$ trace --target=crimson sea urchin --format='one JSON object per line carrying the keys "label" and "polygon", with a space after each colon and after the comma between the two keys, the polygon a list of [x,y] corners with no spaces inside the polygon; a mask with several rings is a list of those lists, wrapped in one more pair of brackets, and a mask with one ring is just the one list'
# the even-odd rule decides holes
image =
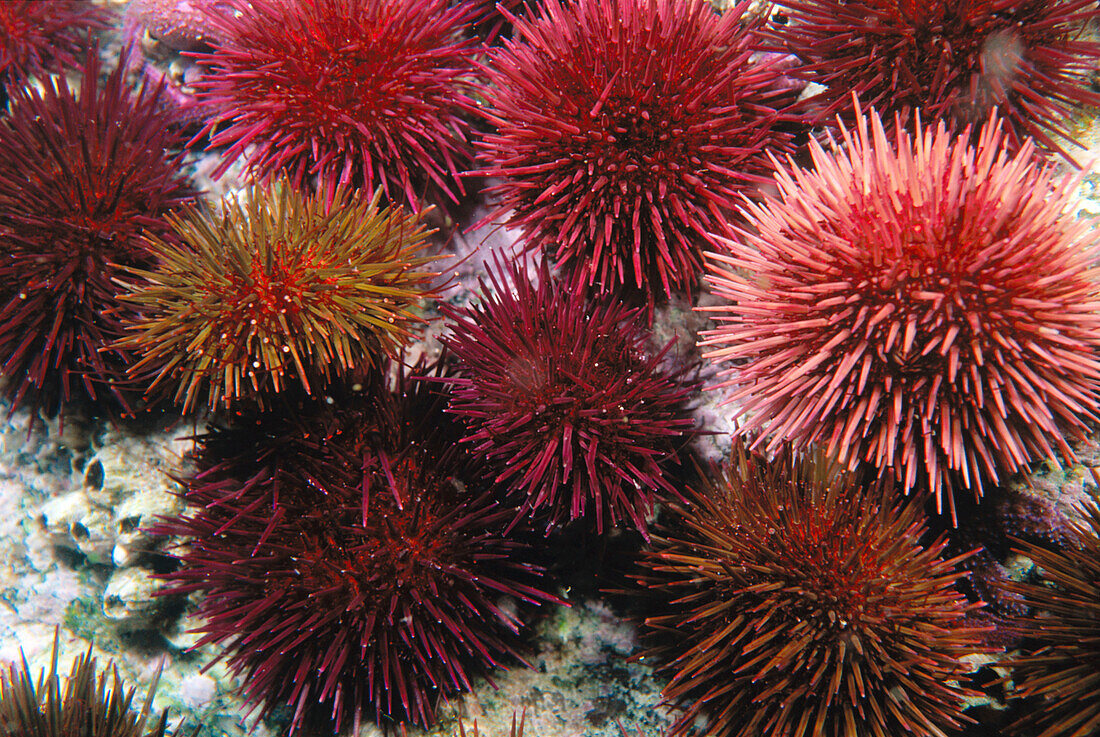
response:
{"label": "crimson sea urchin", "polygon": [[343,191],[305,195],[279,181],[272,188],[254,184],[242,198],[223,201],[221,214],[204,209],[171,218],[172,238],[151,238],[147,246],[158,262],[155,270],[128,269],[138,280],[125,300],[143,308],[128,337],[117,344],[142,356],[129,370],[132,375],[152,374],[152,390],[168,383],[186,411],[203,402],[210,408],[232,405],[244,398],[264,403],[266,394],[279,393],[291,382],[308,391],[361,366],[378,365],[385,355],[396,356],[419,320],[414,308],[419,299],[433,296],[430,285],[436,274],[419,268],[433,260],[426,253],[428,231],[400,207],[380,207],[378,200]]}
{"label": "crimson sea urchin", "polygon": [[963,625],[964,616],[975,607],[954,589],[958,559],[942,560],[943,540],[922,547],[923,526],[917,505],[902,506],[888,494],[858,485],[854,478],[820,459],[797,457],[785,447],[772,462],[738,450],[720,478],[696,496],[667,537],[657,537],[643,564],[649,570],[640,579],[670,610],[645,621],[664,643],[652,650],[671,679],[664,696],[684,709],[671,734],[688,735],[698,717],[707,717],[706,736],[822,737],[908,735],[939,736],[963,722],[962,701],[971,692],[958,683],[970,669],[961,659],[980,650],[980,631]]}
{"label": "crimson sea urchin", "polygon": [[167,234],[166,213],[191,202],[194,197],[173,148],[181,147],[158,103],[158,90],[143,87],[132,93],[124,78],[125,61],[107,75],[105,86],[98,86],[101,69],[96,52],[89,52],[79,91],[71,89],[63,77],[47,79],[38,88],[19,87],[12,90],[12,111],[0,121],[0,370],[8,379],[3,392],[15,403],[24,399],[53,412],[63,400],[113,396],[126,411],[129,404],[116,381],[124,378],[124,366],[132,361],[124,350],[101,351],[122,334],[127,308],[118,298],[119,287],[113,282],[124,266],[145,267],[152,261],[142,236]]}
{"label": "crimson sea urchin", "polygon": [[509,215],[508,223],[523,229],[529,247],[550,253],[575,288],[595,283],[607,291],[624,287],[645,292],[648,298],[692,289],[702,267],[701,246],[705,233],[721,229],[741,194],[755,188],[767,166],[763,150],[784,148],[789,138],[776,130],[774,71],[752,60],[754,37],[744,2],[718,16],[704,0],[580,0],[574,4],[548,0],[536,16],[512,19],[515,39],[490,52],[485,116],[496,128],[480,142],[483,173],[504,179],[490,190],[501,198],[495,216]]}
{"label": "crimson sea urchin", "polygon": [[704,335],[712,360],[739,362],[725,371],[748,430],[766,429],[770,451],[788,440],[801,449],[817,442],[851,468],[865,461],[901,482],[903,489],[928,488],[955,513],[951,488],[961,485],[976,492],[1056,450],[1074,457],[1062,433],[1080,433],[1100,409],[1100,288],[1097,283],[1097,248],[1087,223],[1068,212],[1076,181],[1055,178],[1050,168],[1034,163],[1030,142],[1014,155],[1004,154],[1002,129],[993,121],[983,127],[974,145],[939,126],[897,135],[897,147],[890,145],[878,116],[873,113],[829,153],[813,143],[814,170],[781,171],[777,177],[778,195],[745,206],[746,228],[712,257],[710,284],[730,304],[709,308],[721,324]]}
{"label": "crimson sea urchin", "polygon": [[1076,106],[1100,106],[1100,94],[1088,87],[1088,76],[1100,58],[1100,44],[1086,37],[1086,25],[1100,17],[1100,8],[1091,0],[787,0],[777,3],[787,18],[770,29],[775,50],[795,55],[803,63],[790,73],[824,88],[810,100],[832,111],[849,105],[853,91],[867,104],[875,106],[890,123],[896,111],[909,121],[911,112],[919,109],[926,120],[945,119],[981,123],[996,105],[1006,124],[1006,144],[1017,150],[1029,135],[1051,150],[1061,151],[1065,141],[1072,139],[1069,119]]}
{"label": "crimson sea urchin", "polygon": [[290,708],[292,734],[318,723],[342,730],[364,719],[407,720],[424,726],[433,720],[436,698],[471,688],[472,678],[518,653],[520,618],[501,597],[542,603],[555,598],[535,588],[537,570],[524,562],[524,546],[501,536],[513,514],[494,505],[478,489],[476,469],[454,436],[454,421],[442,412],[446,401],[438,381],[400,380],[394,390],[348,387],[330,401],[315,401],[310,413],[284,418],[279,445],[288,451],[269,455],[259,469],[251,452],[230,460],[217,435],[202,440],[201,467],[212,449],[214,462],[186,485],[190,514],[162,525],[164,531],[190,538],[180,553],[181,569],[166,576],[174,593],[202,591],[200,614],[205,617],[201,642],[222,644],[230,669],[242,677],[244,695],[266,714],[279,707]]}
{"label": "crimson sea urchin", "polygon": [[1025,714],[1014,726],[1014,732],[1039,737],[1087,737],[1100,731],[1100,608],[1100,503],[1095,499],[1083,505],[1081,523],[1068,529],[1066,544],[1059,549],[1031,544],[1019,551],[1035,562],[1041,572],[1040,580],[1032,582],[1006,583],[1004,589],[1033,610],[1031,617],[1019,619],[1019,624],[1027,646],[1023,652],[1007,661],[1015,688],[1014,696],[1025,700]]}
{"label": "crimson sea urchin", "polygon": [[553,280],[544,261],[535,285],[517,264],[490,269],[479,304],[462,311],[450,310],[452,333],[443,340],[459,363],[449,410],[464,419],[473,451],[495,474],[495,482],[521,499],[521,513],[533,512],[548,519],[551,525],[588,515],[598,529],[623,522],[644,531],[654,500],[674,491],[664,474],[694,425],[686,406],[689,385],[660,366],[665,353],[648,354],[645,345],[645,332],[636,312],[611,299],[587,300],[585,290],[569,290]]}
{"label": "crimson sea urchin", "polygon": [[8,0],[0,4],[0,85],[20,84],[30,76],[63,69],[78,69],[90,45],[91,31],[106,28],[109,15],[106,8],[89,0],[52,0],[48,3],[37,0]]}
{"label": "crimson sea urchin", "polygon": [[470,82],[472,45],[460,39],[461,28],[474,16],[470,5],[439,0],[229,0],[209,12],[214,35],[214,52],[195,56],[207,72],[195,85],[200,97],[216,114],[208,126],[211,146],[226,146],[225,162],[216,173],[223,173],[234,159],[244,154],[252,171],[267,182],[282,172],[299,188],[315,177],[328,186],[350,183],[370,191],[381,186],[390,202],[405,202],[418,211],[429,187],[454,200],[462,189],[454,176],[466,166],[465,115],[474,108],[463,89]]}

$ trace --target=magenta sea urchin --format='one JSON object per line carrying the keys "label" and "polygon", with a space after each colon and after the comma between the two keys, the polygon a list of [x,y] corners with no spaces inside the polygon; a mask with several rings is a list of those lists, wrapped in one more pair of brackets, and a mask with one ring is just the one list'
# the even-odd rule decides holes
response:
{"label": "magenta sea urchin", "polygon": [[822,87],[809,101],[832,111],[847,106],[854,91],[866,104],[875,106],[890,124],[897,112],[907,121],[916,109],[928,120],[952,120],[979,125],[997,108],[1005,126],[1004,144],[1016,151],[1030,136],[1052,151],[1062,151],[1065,142],[1073,138],[1070,129],[1075,107],[1100,105],[1100,93],[1090,88],[1088,76],[1100,58],[1100,43],[1089,37],[1088,25],[1100,18],[1100,8],[1091,0],[783,0],[779,4],[786,21],[769,28],[774,50],[796,56],[801,62],[790,73]]}
{"label": "magenta sea urchin", "polygon": [[718,16],[704,0],[580,0],[572,4],[548,0],[537,14],[524,18],[511,17],[515,40],[504,40],[504,49],[490,50],[485,115],[496,128],[479,142],[485,173],[503,180],[489,190],[501,198],[495,216],[508,215],[508,223],[522,229],[530,247],[550,253],[574,288],[595,284],[608,291],[624,287],[645,292],[649,299],[676,291],[691,291],[702,268],[701,246],[707,233],[722,229],[743,192],[754,190],[767,168],[764,149],[784,149],[789,137],[777,131],[775,74],[770,66],[753,62],[753,25],[742,2]]}
{"label": "magenta sea urchin", "polygon": [[687,409],[688,384],[662,367],[663,352],[648,353],[638,313],[606,297],[589,300],[584,289],[570,290],[553,280],[544,261],[535,285],[517,264],[490,269],[478,304],[463,311],[450,310],[452,333],[443,340],[459,363],[449,409],[468,425],[466,440],[494,474],[496,483],[521,499],[521,512],[547,517],[551,526],[587,515],[599,530],[624,521],[643,532],[655,499],[674,493],[665,473],[695,425]]}
{"label": "magenta sea urchin", "polygon": [[195,57],[206,72],[195,85],[201,100],[217,113],[208,126],[211,146],[225,146],[225,162],[216,173],[223,173],[235,158],[244,155],[252,172],[266,182],[283,173],[295,186],[304,187],[317,177],[326,187],[349,183],[369,191],[381,186],[388,200],[420,210],[429,187],[454,200],[462,190],[455,176],[465,167],[467,123],[463,116],[474,108],[464,89],[470,83],[472,44],[461,39],[461,28],[474,14],[470,5],[442,0],[228,0],[209,12],[215,51]]}
{"label": "magenta sea urchin", "polygon": [[91,37],[94,31],[107,28],[110,17],[108,9],[92,0],[8,0],[0,4],[0,86],[21,85],[31,76],[41,75],[45,72],[78,69],[91,45]]}
{"label": "magenta sea urchin", "polygon": [[1088,223],[1067,211],[1077,180],[1055,178],[1050,168],[1034,162],[1030,142],[1013,155],[1005,153],[1000,125],[988,122],[972,146],[969,136],[948,134],[943,124],[911,134],[901,131],[892,146],[874,112],[829,153],[812,143],[813,171],[791,168],[777,173],[778,194],[745,206],[746,227],[711,257],[709,282],[727,304],[708,309],[721,324],[704,335],[710,359],[738,363],[724,372],[746,419],[744,431],[765,430],[769,451],[788,440],[800,448],[819,443],[851,469],[863,461],[898,480],[905,489],[928,488],[955,513],[951,488],[961,485],[976,492],[1056,450],[1073,457],[1063,433],[1082,433],[1088,420],[1100,417],[1100,290],[1096,248]]}

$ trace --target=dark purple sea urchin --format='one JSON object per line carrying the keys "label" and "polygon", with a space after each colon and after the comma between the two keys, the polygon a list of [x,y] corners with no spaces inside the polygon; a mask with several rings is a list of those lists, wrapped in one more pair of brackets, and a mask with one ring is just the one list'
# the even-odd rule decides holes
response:
{"label": "dark purple sea urchin", "polygon": [[754,190],[767,168],[764,149],[784,149],[789,137],[776,131],[774,71],[753,61],[753,26],[742,3],[718,16],[704,0],[580,0],[572,4],[548,0],[533,17],[513,18],[515,40],[504,40],[504,49],[490,50],[485,116],[496,128],[479,142],[485,173],[504,180],[489,190],[501,198],[495,216],[508,215],[508,223],[523,230],[529,248],[546,250],[574,288],[595,284],[606,290],[639,289],[650,299],[676,291],[691,291],[702,268],[701,246],[706,232],[720,231],[743,192]]}
{"label": "dark purple sea urchin", "polygon": [[202,643],[220,643],[231,670],[242,677],[244,696],[266,714],[282,706],[291,710],[291,733],[312,734],[312,724],[340,731],[367,719],[431,724],[437,698],[471,688],[473,677],[518,654],[520,618],[501,597],[532,603],[556,600],[537,588],[537,570],[524,562],[524,546],[501,536],[513,514],[492,504],[479,489],[476,468],[454,436],[454,421],[442,412],[445,400],[438,382],[409,378],[389,392],[376,381],[338,391],[331,402],[316,398],[305,412],[282,417],[273,453],[257,454],[250,447],[233,449],[233,435],[201,438],[200,466],[207,467],[187,483],[188,514],[162,525],[162,531],[190,538],[180,552],[181,570],[167,575],[172,593],[201,592]]}
{"label": "dark purple sea urchin", "polygon": [[13,88],[11,113],[0,120],[0,370],[8,379],[4,392],[12,402],[26,401],[53,413],[64,400],[113,398],[124,412],[131,407],[119,384],[133,358],[123,350],[100,351],[122,335],[128,308],[118,299],[119,286],[113,282],[123,267],[147,267],[152,261],[142,236],[167,236],[167,212],[193,202],[193,193],[172,149],[182,146],[157,104],[158,90],[143,87],[133,93],[125,81],[124,62],[108,74],[101,88],[98,54],[90,51],[79,90],[71,89],[63,77],[45,79],[39,87]]}
{"label": "dark purple sea urchin", "polygon": [[643,532],[654,501],[674,491],[664,474],[694,425],[687,408],[688,385],[661,366],[663,353],[649,354],[637,312],[606,298],[589,300],[584,289],[570,290],[553,280],[544,261],[536,285],[517,264],[488,269],[488,283],[483,282],[480,303],[463,311],[449,310],[453,332],[443,340],[459,363],[449,410],[462,418],[468,428],[465,439],[495,477],[495,482],[519,500],[521,514],[531,512],[555,525],[587,515],[599,530],[624,522]]}
{"label": "dark purple sea urchin", "polygon": [[6,0],[0,4],[0,86],[20,85],[33,75],[79,68],[90,46],[92,32],[107,27],[110,14],[107,8],[90,0]]}
{"label": "dark purple sea urchin", "polygon": [[229,0],[209,13],[215,51],[195,57],[207,72],[194,86],[215,115],[208,127],[211,146],[227,146],[221,172],[243,154],[252,172],[266,182],[283,173],[297,187],[307,187],[315,177],[325,186],[349,184],[371,191],[382,186],[388,200],[421,210],[427,189],[454,200],[462,190],[455,176],[466,167],[465,115],[474,109],[463,88],[470,83],[472,44],[461,40],[460,31],[474,11],[462,1],[451,5],[447,0]]}
{"label": "dark purple sea urchin", "polygon": [[1090,88],[1088,77],[1100,56],[1100,44],[1088,36],[1087,24],[1100,18],[1100,9],[1093,0],[783,0],[777,4],[785,16],[784,23],[770,26],[773,49],[796,56],[802,63],[790,72],[801,80],[824,86],[810,101],[831,112],[843,107],[846,119],[851,120],[850,98],[854,91],[866,105],[876,107],[889,125],[898,112],[906,122],[917,109],[926,120],[952,120],[980,125],[996,106],[1006,125],[1005,145],[1018,150],[1030,135],[1049,150],[1060,151],[1070,138],[1071,117],[1076,107],[1100,105],[1100,94]]}
{"label": "dark purple sea urchin", "polygon": [[723,372],[736,390],[732,399],[748,417],[744,431],[765,430],[769,451],[788,441],[802,449],[817,443],[852,469],[863,461],[898,481],[906,491],[927,488],[954,513],[953,487],[971,488],[979,496],[983,487],[1058,451],[1074,457],[1063,434],[1084,432],[1086,421],[1100,416],[1100,292],[1097,249],[1087,220],[1077,219],[1068,208],[1076,183],[1033,161],[1030,142],[1011,155],[1004,152],[1002,131],[994,121],[984,126],[973,146],[966,134],[956,137],[941,125],[899,135],[894,147],[874,113],[829,153],[813,143],[814,170],[791,167],[777,175],[778,194],[745,206],[746,228],[712,257],[710,284],[729,304],[708,309],[720,323],[703,340],[715,362],[737,361]]}
{"label": "dark purple sea urchin", "polygon": [[922,547],[923,526],[918,505],[902,505],[888,493],[866,487],[821,459],[798,457],[784,447],[773,462],[738,450],[722,475],[694,496],[690,507],[673,506],[677,520],[654,537],[654,549],[642,562],[649,571],[640,578],[667,612],[645,620],[663,643],[652,650],[670,679],[664,697],[684,710],[670,734],[687,736],[700,716],[708,721],[701,734],[715,737],[766,736],[770,737],[939,736],[969,720],[962,714],[963,699],[972,693],[959,682],[971,668],[961,659],[980,650],[980,631],[964,625],[965,615],[976,607],[954,589],[958,559],[942,560],[943,540]]}

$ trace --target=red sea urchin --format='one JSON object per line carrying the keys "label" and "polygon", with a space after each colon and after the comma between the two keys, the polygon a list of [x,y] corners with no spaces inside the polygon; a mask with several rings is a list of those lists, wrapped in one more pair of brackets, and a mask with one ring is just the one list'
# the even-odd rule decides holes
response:
{"label": "red sea urchin", "polygon": [[924,529],[917,505],[901,506],[889,493],[860,486],[850,474],[838,474],[836,467],[815,458],[797,458],[785,447],[773,462],[738,451],[723,475],[681,512],[676,529],[655,540],[655,548],[642,562],[649,571],[640,578],[670,611],[645,621],[664,643],[652,651],[671,679],[664,696],[685,710],[671,730],[672,735],[689,735],[698,716],[709,718],[703,734],[715,736],[830,737],[905,735],[939,737],[968,719],[962,714],[963,700],[972,693],[957,682],[971,669],[962,659],[981,650],[981,630],[964,626],[964,618],[974,607],[954,587],[958,559],[942,560],[943,540],[921,546]]}
{"label": "red sea urchin", "polygon": [[853,92],[891,123],[896,112],[906,121],[917,108],[926,120],[950,119],[981,123],[996,105],[1006,124],[1006,144],[1017,150],[1029,135],[1051,150],[1062,151],[1063,140],[1072,140],[1069,117],[1078,105],[1100,106],[1100,94],[1089,89],[1088,77],[1100,55],[1100,43],[1084,38],[1086,24],[1100,18],[1100,9],[1093,0],[784,0],[778,4],[786,16],[785,23],[771,26],[773,49],[796,56],[803,63],[790,74],[824,86],[810,101],[824,104],[829,112],[849,104]]}
{"label": "red sea urchin", "polygon": [[109,15],[105,8],[89,0],[52,0],[46,3],[39,0],[7,0],[0,4],[0,84],[22,83],[27,77],[47,71],[78,68],[89,47],[91,31],[106,28]]}
{"label": "red sea urchin", "polygon": [[1088,223],[1067,212],[1076,180],[1054,178],[1050,168],[1034,162],[1030,142],[1014,155],[1003,152],[1001,127],[991,120],[971,146],[968,135],[949,135],[943,124],[912,135],[900,131],[894,148],[874,112],[829,153],[812,144],[815,169],[778,172],[778,195],[745,206],[746,228],[719,253],[712,254],[710,283],[730,304],[711,308],[721,326],[704,334],[713,361],[739,361],[725,372],[747,419],[744,430],[766,429],[770,451],[788,440],[801,449],[817,442],[851,468],[864,461],[899,480],[905,490],[926,486],[955,513],[951,489],[959,483],[975,492],[1057,449],[1073,458],[1062,432],[1080,433],[1100,412],[1100,287],[1097,283],[1097,251]]}
{"label": "red sea urchin", "polygon": [[401,207],[379,207],[379,194],[369,200],[357,192],[302,194],[281,181],[270,187],[253,185],[240,200],[226,199],[219,214],[203,208],[169,220],[174,230],[170,239],[151,238],[147,246],[158,262],[154,269],[127,269],[137,280],[125,300],[142,308],[126,339],[117,344],[141,357],[129,370],[135,377],[148,373],[152,392],[169,385],[186,412],[201,402],[212,408],[231,406],[246,398],[261,404],[291,383],[310,390],[399,353],[420,318],[415,311],[418,300],[434,296],[429,283],[438,275],[420,268],[434,259],[426,254],[428,230]]}
{"label": "red sea urchin", "polygon": [[40,88],[14,88],[11,113],[0,120],[0,370],[8,379],[4,392],[14,403],[25,399],[52,412],[61,402],[80,397],[95,400],[111,395],[126,411],[128,403],[116,381],[124,378],[124,366],[132,362],[124,352],[100,350],[122,335],[126,310],[113,280],[125,266],[149,266],[151,257],[141,236],[167,234],[166,213],[193,201],[193,193],[172,149],[182,146],[157,103],[159,91],[144,87],[133,93],[124,80],[125,61],[107,75],[105,86],[98,86],[101,69],[96,52],[89,52],[79,91],[71,89],[63,78],[44,80]]}
{"label": "red sea urchin", "polygon": [[638,313],[609,298],[588,301],[585,290],[569,290],[553,280],[544,261],[536,286],[517,264],[490,269],[480,303],[463,311],[449,310],[453,332],[443,340],[459,363],[449,409],[467,423],[466,441],[493,472],[496,483],[522,499],[521,514],[529,512],[548,518],[550,526],[588,515],[599,529],[625,521],[643,532],[655,499],[675,492],[664,474],[694,425],[687,408],[688,385],[661,367],[664,352],[648,355]]}
{"label": "red sea urchin", "polygon": [[742,193],[753,190],[768,167],[763,150],[785,148],[789,137],[777,131],[775,74],[770,65],[753,63],[755,37],[743,3],[718,16],[704,0],[582,0],[569,4],[548,0],[537,17],[514,18],[514,38],[490,53],[485,116],[497,128],[480,142],[483,173],[504,179],[490,190],[501,197],[496,213],[523,230],[529,247],[550,253],[575,288],[597,283],[604,291],[625,287],[644,291],[648,299],[677,290],[690,292],[702,267],[701,245],[705,234],[722,228]]}
{"label": "red sea urchin", "polygon": [[215,461],[187,484],[188,515],[162,524],[163,530],[190,538],[180,553],[181,569],[166,576],[174,593],[201,591],[202,643],[220,643],[231,670],[242,677],[244,695],[266,715],[279,707],[290,708],[292,734],[319,722],[342,731],[363,719],[406,720],[425,726],[433,721],[435,699],[471,688],[472,678],[518,653],[520,618],[502,598],[531,602],[557,601],[537,588],[537,569],[524,562],[525,546],[502,536],[512,513],[494,506],[479,489],[476,466],[454,436],[454,420],[446,416],[439,382],[409,378],[389,392],[368,381],[368,389],[341,388],[327,400],[316,397],[305,412],[283,416],[276,452],[257,465],[257,454],[232,447],[234,435],[201,437],[200,466]]}
{"label": "red sea urchin", "polygon": [[1025,699],[1025,714],[1013,726],[1013,733],[1041,737],[1088,737],[1100,731],[1100,620],[1100,498],[1083,504],[1081,521],[1069,528],[1065,543],[1060,549],[1032,544],[1019,551],[1035,562],[1041,572],[1040,580],[1004,584],[1005,591],[1033,610],[1032,616],[1019,619],[1020,630],[1026,639],[1026,649],[1003,664],[1010,669],[1015,698]]}
{"label": "red sea urchin", "polygon": [[267,182],[282,172],[299,188],[316,176],[325,186],[350,183],[369,191],[381,186],[390,202],[406,202],[415,210],[421,209],[425,187],[435,188],[453,201],[462,190],[455,178],[467,159],[464,115],[474,108],[462,88],[470,81],[472,44],[461,40],[460,31],[475,11],[462,1],[450,6],[447,0],[229,0],[210,12],[215,51],[195,56],[206,72],[194,85],[202,101],[217,113],[208,126],[211,146],[228,146],[219,175],[242,153],[254,173]]}

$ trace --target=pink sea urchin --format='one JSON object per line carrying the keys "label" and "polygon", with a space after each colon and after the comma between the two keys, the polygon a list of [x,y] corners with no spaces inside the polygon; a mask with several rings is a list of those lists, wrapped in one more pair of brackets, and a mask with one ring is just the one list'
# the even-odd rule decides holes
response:
{"label": "pink sea urchin", "polygon": [[515,40],[504,40],[504,48],[490,51],[485,114],[496,129],[480,142],[484,172],[504,180],[491,190],[501,197],[496,214],[524,231],[529,247],[550,253],[574,287],[595,284],[608,291],[626,287],[654,297],[692,289],[702,265],[703,234],[721,228],[742,193],[754,189],[767,164],[761,153],[767,148],[784,148],[789,138],[778,132],[774,67],[753,62],[753,26],[742,3],[718,16],[704,0],[548,0],[534,17],[512,18]]}
{"label": "pink sea urchin", "polygon": [[844,143],[828,152],[813,144],[814,170],[790,169],[777,174],[778,194],[745,206],[746,227],[711,258],[710,284],[729,304],[709,309],[721,324],[704,335],[712,360],[739,362],[725,371],[748,430],[763,429],[770,433],[769,450],[788,440],[801,448],[819,442],[851,468],[864,461],[895,477],[906,490],[926,486],[955,513],[950,489],[960,483],[980,494],[983,486],[1058,450],[1073,457],[1063,433],[1080,433],[1100,412],[1100,288],[1097,284],[1097,248],[1088,223],[1067,212],[1076,180],[1056,179],[1049,168],[1033,161],[1031,142],[1012,155],[1004,153],[1002,128],[995,122],[985,124],[973,145],[968,135],[953,136],[941,125],[899,135],[892,146],[876,113],[859,119],[855,133],[842,128]]}
{"label": "pink sea urchin", "polygon": [[406,202],[419,211],[426,188],[433,188],[452,200],[462,191],[454,176],[465,166],[467,124],[463,116],[474,107],[462,88],[469,81],[471,44],[460,39],[460,31],[474,11],[462,2],[450,6],[446,0],[228,0],[209,12],[214,52],[196,56],[206,73],[194,84],[202,101],[217,113],[208,126],[211,146],[227,146],[220,175],[234,159],[244,155],[252,171],[265,181],[282,172],[298,187],[317,177],[327,186],[351,183],[370,191],[381,185],[390,202]]}

